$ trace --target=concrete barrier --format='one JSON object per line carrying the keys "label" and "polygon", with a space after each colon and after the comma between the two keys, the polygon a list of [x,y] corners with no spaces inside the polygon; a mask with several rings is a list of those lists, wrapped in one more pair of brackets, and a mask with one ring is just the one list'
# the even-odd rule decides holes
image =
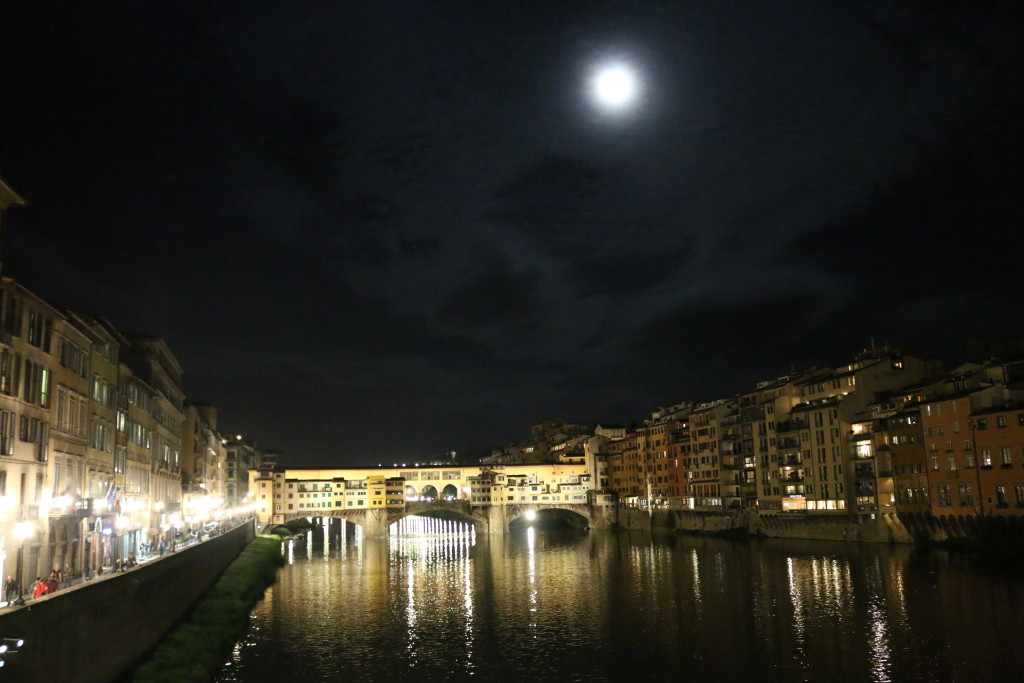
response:
{"label": "concrete barrier", "polygon": [[188,611],[196,600],[211,586],[254,536],[254,525],[248,523],[200,544],[164,556],[121,574],[105,576],[50,596],[31,600],[22,607],[8,609],[0,614],[0,638],[24,638],[25,644],[19,651],[8,655],[1,675],[9,680],[44,681],[108,682],[117,678],[139,662]]}

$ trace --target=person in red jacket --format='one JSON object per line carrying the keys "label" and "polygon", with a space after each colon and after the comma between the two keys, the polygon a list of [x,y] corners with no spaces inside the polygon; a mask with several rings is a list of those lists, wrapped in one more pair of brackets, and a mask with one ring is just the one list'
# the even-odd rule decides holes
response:
{"label": "person in red jacket", "polygon": [[43,596],[46,592],[46,588],[45,583],[41,581],[40,577],[37,577],[32,587],[32,597],[37,598]]}

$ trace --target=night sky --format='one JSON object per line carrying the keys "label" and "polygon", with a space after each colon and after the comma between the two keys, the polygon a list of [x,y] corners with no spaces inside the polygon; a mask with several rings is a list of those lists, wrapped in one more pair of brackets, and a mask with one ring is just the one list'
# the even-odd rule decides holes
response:
{"label": "night sky", "polygon": [[[186,3],[8,3],[0,27],[0,175],[30,204],[9,210],[3,271],[51,302],[104,315],[120,328],[164,337],[183,365],[189,399],[220,406],[222,427],[282,451],[288,465],[403,462],[452,450],[477,455],[527,436],[530,424],[553,416],[584,423],[628,423],[662,404],[726,397],[801,366],[844,363],[873,341],[895,341],[957,363],[970,335],[1022,329],[1024,210],[1024,2],[560,2]],[[593,101],[593,70],[614,60],[639,74],[637,101],[610,112]]]}

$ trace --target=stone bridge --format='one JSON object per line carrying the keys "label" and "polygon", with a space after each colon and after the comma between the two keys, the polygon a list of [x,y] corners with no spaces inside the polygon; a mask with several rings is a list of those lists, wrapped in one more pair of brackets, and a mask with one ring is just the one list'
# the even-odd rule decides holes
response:
{"label": "stone bridge", "polygon": [[326,510],[320,509],[298,510],[285,520],[312,517],[341,519],[361,526],[365,537],[384,537],[388,535],[390,525],[406,517],[434,512],[444,512],[474,525],[477,534],[503,534],[507,532],[510,523],[523,516],[530,510],[541,512],[545,510],[558,510],[573,513],[581,518],[580,525],[595,528],[607,528],[613,521],[614,509],[586,504],[556,503],[539,503],[472,506],[466,501],[407,502],[404,508],[374,508],[359,510],[346,509]]}

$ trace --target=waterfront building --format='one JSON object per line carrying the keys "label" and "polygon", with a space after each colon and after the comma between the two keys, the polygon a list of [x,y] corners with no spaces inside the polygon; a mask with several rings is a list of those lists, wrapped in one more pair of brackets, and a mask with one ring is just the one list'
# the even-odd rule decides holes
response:
{"label": "waterfront building", "polygon": [[474,507],[491,505],[492,501],[493,495],[500,495],[500,491],[493,491],[496,487],[493,472],[488,471],[478,475],[468,476],[470,492],[469,499],[470,505]]}
{"label": "waterfront building", "polygon": [[594,480],[594,485],[597,490],[604,491],[609,490],[610,484],[609,480],[607,446],[613,440],[607,436],[596,434],[584,443],[584,464],[588,472],[592,473]]}
{"label": "waterfront building", "polygon": [[277,465],[278,451],[265,451],[253,440],[238,434],[222,438],[225,450],[225,498],[230,506],[246,505],[254,494],[249,488],[250,472],[262,469],[272,469]]}
{"label": "waterfront building", "polygon": [[151,448],[151,502],[150,509],[136,511],[149,513],[148,525],[152,534],[156,532],[166,516],[178,516],[170,522],[173,526],[183,523],[182,506],[181,455],[184,427],[184,393],[181,386],[182,368],[163,339],[134,334],[128,336],[131,344],[126,355],[126,362],[138,378],[146,382],[151,391],[149,408],[152,419]]}
{"label": "waterfront building", "polygon": [[1020,392],[1004,391],[1002,402],[972,411],[969,418],[972,425],[975,451],[977,455],[979,492],[978,499],[981,514],[1003,516],[1024,514],[1024,404]]}
{"label": "waterfront building", "polygon": [[[645,473],[645,483],[649,491],[650,506],[654,509],[681,509],[685,506],[683,494],[683,472],[681,466],[680,450],[684,447],[681,438],[689,419],[692,403],[682,402],[666,407],[661,407],[652,413],[643,430],[644,436],[641,456]],[[638,430],[638,445],[641,431]]]}
{"label": "waterfront building", "polygon": [[[152,451],[155,421],[151,412],[155,393],[143,380],[135,376],[123,359],[119,364],[118,433],[124,436],[124,484],[122,489],[116,493],[114,508],[117,514],[114,528],[103,530],[111,539],[110,548],[104,559],[104,564],[111,565],[115,559],[127,557],[142,541],[142,531],[150,529],[151,514],[163,514],[164,506],[158,501],[151,500],[153,462]],[[157,531],[151,533],[159,533],[160,522],[156,522]]]}
{"label": "waterfront building", "polygon": [[[937,370],[936,362],[923,355],[886,345],[861,352],[850,364],[835,368],[813,369],[791,381],[779,382],[770,403],[765,406],[766,431],[769,444],[767,467],[757,474],[762,493],[758,501],[761,512],[801,510],[811,514],[837,515],[857,512],[859,498],[865,514],[877,509],[879,485],[873,442],[873,426],[865,417],[869,405],[934,375]],[[886,475],[885,492],[891,493],[893,484]],[[854,423],[860,424],[855,435]]]}
{"label": "waterfront building", "polygon": [[[756,405],[748,406],[751,423],[752,439],[756,438],[757,443],[755,447],[760,456],[755,459],[755,479],[757,483],[757,508],[760,513],[772,514],[785,511],[806,509],[804,488],[802,480],[804,463],[810,459],[810,447],[801,445],[802,435],[807,423],[799,416],[789,416],[790,411],[802,402],[796,381],[803,375],[778,377],[774,380],[761,382],[756,387],[755,399]],[[797,479],[790,479],[795,472]]]}
{"label": "waterfront building", "polygon": [[666,438],[666,425],[662,422],[656,423],[652,420],[648,420],[645,425],[636,430],[636,444],[635,448],[636,476],[639,485],[637,502],[640,507],[656,507],[667,493],[661,486],[657,470],[659,466],[663,467],[664,459],[662,455],[666,451],[663,442]]}
{"label": "waterfront building", "polygon": [[[38,575],[39,569],[48,567],[48,510],[42,508],[49,457],[50,410],[54,359],[51,355],[52,317],[60,314],[12,279],[4,277],[0,286],[0,419],[0,519],[0,568],[4,576],[16,573],[15,559],[21,554],[20,582],[24,585]],[[33,326],[25,325],[31,315]]]}
{"label": "waterfront building", "polygon": [[741,439],[737,453],[740,504],[743,509],[757,509],[757,480],[756,463],[767,457],[768,451],[763,410],[760,403],[758,389],[737,395],[738,419]]}
{"label": "waterfront building", "polygon": [[639,457],[637,447],[637,435],[635,430],[628,430],[624,438],[607,443],[608,455],[607,459],[610,488],[617,493],[621,503],[633,506],[638,506],[641,495],[641,480],[639,474]]}
{"label": "waterfront building", "polygon": [[669,509],[686,509],[687,492],[684,460],[689,451],[690,444],[689,427],[689,408],[685,412],[681,411],[672,418],[667,426],[666,434],[665,455],[666,488],[664,501]]}
{"label": "waterfront building", "polygon": [[212,511],[224,503],[225,497],[226,450],[217,429],[218,410],[214,405],[187,403],[184,408],[185,419],[181,455],[182,506],[185,522],[194,527],[206,520]]}
{"label": "waterfront building", "polygon": [[83,520],[84,540],[81,566],[72,566],[75,571],[96,571],[108,548],[109,538],[103,534],[103,530],[116,528],[116,512],[114,506],[124,486],[125,458],[125,446],[117,446],[117,389],[119,381],[119,352],[126,341],[109,322],[81,313],[68,313],[70,320],[91,334],[92,340],[89,366],[92,384],[91,389],[89,441],[86,456],[85,514]]}
{"label": "waterfront building", "polygon": [[927,454],[920,406],[917,400],[905,402],[886,419],[888,441],[886,445],[893,478],[894,503],[898,511],[918,513],[927,513],[930,509],[930,503],[927,478]]}
{"label": "waterfront building", "polygon": [[[921,412],[928,463],[927,469],[931,513],[935,515],[976,515],[982,511],[979,466],[991,467],[993,463],[991,447],[983,455],[977,448],[976,437],[978,433],[973,415],[977,414],[985,426],[989,409],[996,407],[1005,407],[1011,399],[1011,393],[1005,386],[989,382],[984,368],[961,366],[952,376],[951,386],[956,392],[922,403]],[[989,443],[987,436],[983,441]]]}
{"label": "waterfront building", "polygon": [[53,338],[49,342],[54,357],[50,364],[52,376],[52,406],[49,427],[50,443],[46,484],[43,497],[44,514],[48,514],[48,563],[41,570],[68,565],[78,572],[81,568],[85,531],[82,522],[88,516],[87,499],[87,457],[92,420],[90,363],[94,336],[87,330],[80,329],[62,315],[30,310],[28,318],[30,329],[42,318],[42,325],[51,328]]}
{"label": "waterfront building", "polygon": [[890,443],[898,439],[890,433],[890,419],[894,412],[892,404],[873,404],[869,413],[863,413],[851,421],[850,446],[852,488],[847,503],[848,509],[856,513],[889,513],[895,511],[895,484],[892,466]]}
{"label": "waterfront building", "polygon": [[[847,506],[847,468],[845,454],[848,442],[843,436],[851,430],[851,425],[840,417],[839,407],[846,395],[854,391],[856,384],[856,368],[851,366],[845,367],[803,380],[797,383],[804,402],[794,406],[789,415],[797,421],[800,447],[807,451],[798,468],[794,466],[788,477],[788,493],[799,493],[794,484],[802,488],[804,509],[821,514],[846,512]],[[787,448],[793,446],[788,439],[785,443]]]}
{"label": "waterfront building", "polygon": [[722,492],[722,473],[720,433],[721,424],[727,414],[734,411],[735,404],[727,399],[719,399],[695,406],[689,416],[690,434],[690,451],[684,459],[684,467],[689,504],[687,508],[699,511],[719,511],[723,509]]}

